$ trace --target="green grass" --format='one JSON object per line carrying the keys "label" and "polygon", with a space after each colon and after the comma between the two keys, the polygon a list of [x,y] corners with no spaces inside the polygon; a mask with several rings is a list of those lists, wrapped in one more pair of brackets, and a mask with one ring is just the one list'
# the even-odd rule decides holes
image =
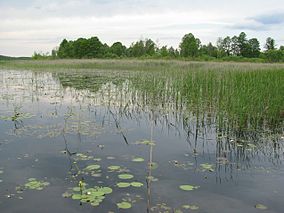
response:
{"label": "green grass", "polygon": [[[224,130],[228,128],[241,129],[255,129],[260,128],[277,129],[283,127],[284,101],[284,64],[240,63],[222,62],[195,62],[168,60],[60,60],[55,60],[31,61],[10,61],[0,62],[0,69],[23,69],[43,71],[52,71],[60,80],[63,86],[70,86],[79,89],[88,89],[94,92],[98,91],[105,83],[111,81],[117,85],[122,85],[125,79],[129,79],[131,83],[127,89],[133,93],[133,100],[140,103],[139,105],[145,107],[160,108],[166,110],[170,109],[176,112],[180,111],[193,113],[200,120],[210,117],[211,120],[216,122],[219,128]],[[139,94],[138,99],[136,94]]]}

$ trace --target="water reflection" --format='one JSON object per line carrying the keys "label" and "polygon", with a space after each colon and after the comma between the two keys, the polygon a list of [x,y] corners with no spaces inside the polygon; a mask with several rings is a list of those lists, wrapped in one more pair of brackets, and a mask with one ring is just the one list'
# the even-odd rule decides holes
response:
{"label": "water reflection", "polygon": [[[204,107],[203,100],[200,108],[192,106],[196,103],[191,100],[184,100],[183,95],[184,91],[174,86],[176,82],[171,79],[165,78],[157,82],[160,77],[149,79],[149,76],[143,76],[126,72],[92,72],[88,73],[72,72],[45,73],[24,71],[2,71],[0,77],[0,113],[2,122],[13,122],[12,128],[4,128],[10,135],[20,137],[29,136],[41,139],[48,138],[56,138],[64,144],[64,153],[68,159],[70,179],[76,184],[82,181],[88,181],[88,176],[82,173],[83,165],[78,161],[78,157],[88,159],[88,155],[80,153],[83,147],[91,147],[84,142],[103,135],[106,139],[100,140],[112,140],[114,149],[108,154],[119,155],[124,151],[122,146],[131,147],[137,139],[144,139],[157,142],[157,146],[149,146],[141,152],[147,156],[147,171],[139,175],[146,178],[147,193],[146,197],[147,213],[158,208],[152,203],[157,201],[152,194],[152,188],[154,175],[158,176],[163,179],[162,174],[170,178],[182,173],[187,174],[188,169],[196,173],[199,178],[210,179],[213,175],[216,183],[244,181],[240,177],[245,172],[273,172],[281,168],[283,160],[283,127],[281,121],[272,126],[264,122],[256,128],[241,128],[236,121],[211,106]],[[153,157],[161,165],[160,175],[152,171]],[[202,168],[201,163],[209,163],[210,169]],[[160,84],[158,92],[152,87]],[[141,134],[148,138],[139,138]],[[108,134],[113,136],[108,138]]]}

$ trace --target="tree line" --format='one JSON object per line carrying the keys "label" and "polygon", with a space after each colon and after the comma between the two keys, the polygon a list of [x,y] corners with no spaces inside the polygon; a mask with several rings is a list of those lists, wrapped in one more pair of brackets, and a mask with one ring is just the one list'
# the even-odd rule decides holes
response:
{"label": "tree line", "polygon": [[180,43],[179,48],[175,48],[166,46],[159,47],[154,41],[150,39],[140,40],[131,44],[128,48],[120,42],[115,42],[110,46],[107,44],[100,41],[98,37],[92,37],[88,39],[84,38],[80,38],[74,41],[65,39],[60,43],[59,47],[52,50],[51,54],[34,53],[33,58],[35,59],[50,58],[68,58],[72,59],[93,58],[137,58],[141,57],[148,58],[187,58],[199,60],[241,60],[277,62],[284,62],[284,46],[277,47],[274,39],[269,36],[266,40],[263,51],[261,51],[260,43],[257,38],[248,38],[245,32],[241,32],[239,35],[231,37],[218,38],[215,46],[210,42],[207,44],[202,44],[199,38],[196,37],[191,33],[184,35]]}

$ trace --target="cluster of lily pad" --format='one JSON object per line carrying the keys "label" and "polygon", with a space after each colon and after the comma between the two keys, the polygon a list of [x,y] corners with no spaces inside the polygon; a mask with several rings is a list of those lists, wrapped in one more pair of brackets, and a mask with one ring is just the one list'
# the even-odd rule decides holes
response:
{"label": "cluster of lily pad", "polygon": [[90,165],[84,168],[82,172],[83,174],[87,174],[87,175],[89,174],[94,177],[100,177],[101,175],[101,169],[100,171],[101,166],[97,164],[93,164],[91,165]]}
{"label": "cluster of lily pad", "polygon": [[83,186],[73,188],[71,193],[69,192],[65,192],[63,195],[63,197],[70,197],[74,200],[80,200],[80,202],[85,203],[89,203],[93,206],[99,206],[103,200],[104,200],[106,195],[111,194],[113,190],[109,187],[100,187],[96,186],[92,188],[86,188],[85,185],[81,185]]}
{"label": "cluster of lily pad", "polygon": [[35,178],[29,178],[27,183],[24,184],[25,189],[38,190],[42,190],[50,184],[49,182],[38,180]]}

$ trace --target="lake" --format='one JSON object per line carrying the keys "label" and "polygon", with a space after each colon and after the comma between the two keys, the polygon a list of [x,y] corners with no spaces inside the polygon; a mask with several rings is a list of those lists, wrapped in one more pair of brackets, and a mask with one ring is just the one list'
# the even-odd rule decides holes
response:
{"label": "lake", "polygon": [[61,69],[50,71],[38,71],[1,68],[0,77],[0,212],[109,212],[201,212],[205,213],[220,212],[284,212],[284,155],[283,112],[283,69],[274,75],[271,71],[237,71],[233,68],[233,72],[219,71],[194,72],[190,74],[186,70],[182,74],[161,72],[93,69]]}

